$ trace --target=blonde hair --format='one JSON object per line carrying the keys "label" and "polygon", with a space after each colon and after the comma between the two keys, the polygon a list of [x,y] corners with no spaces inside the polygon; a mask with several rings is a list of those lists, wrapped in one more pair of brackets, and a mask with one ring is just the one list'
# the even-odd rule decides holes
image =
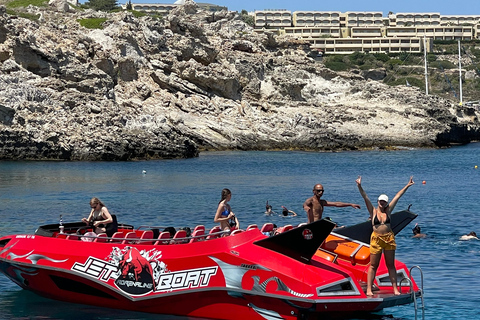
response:
{"label": "blonde hair", "polygon": [[101,208],[102,207],[106,206],[102,203],[102,201],[95,197],[93,197],[90,201],[90,205],[96,204],[100,204]]}

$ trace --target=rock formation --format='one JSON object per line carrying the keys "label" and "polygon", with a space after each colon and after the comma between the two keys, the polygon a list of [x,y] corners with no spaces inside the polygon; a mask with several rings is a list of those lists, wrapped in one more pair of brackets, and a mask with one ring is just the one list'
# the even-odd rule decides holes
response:
{"label": "rock formation", "polygon": [[[118,160],[193,157],[203,150],[258,150],[281,149],[316,150],[351,150],[368,148],[411,147],[435,147],[468,142],[479,138],[480,130],[477,111],[405,86],[389,87],[375,80],[386,70],[375,70],[359,74],[333,72],[309,56],[308,44],[269,32],[257,33],[242,21],[236,12],[208,12],[200,10],[194,2],[188,1],[161,19],[148,16],[137,18],[130,12],[107,13],[69,9],[60,1],[53,1],[49,8],[27,7],[28,12],[42,17],[37,22],[7,14],[4,6],[0,9],[0,159]],[[106,18],[102,29],[88,29],[81,26],[78,19]]]}

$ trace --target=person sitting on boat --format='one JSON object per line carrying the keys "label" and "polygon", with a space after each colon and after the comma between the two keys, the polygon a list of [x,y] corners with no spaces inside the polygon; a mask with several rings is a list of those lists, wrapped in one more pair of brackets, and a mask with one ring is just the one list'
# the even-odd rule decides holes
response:
{"label": "person sitting on boat", "polygon": [[390,280],[392,284],[395,295],[400,295],[397,285],[397,276],[395,266],[395,252],[396,248],[395,237],[390,225],[391,215],[398,201],[408,188],[414,184],[412,176],[409,181],[394,197],[389,204],[387,194],[382,194],[378,197],[377,202],[378,206],[375,208],[368,197],[361,184],[361,175],[356,180],[360,193],[364,200],[370,215],[370,219],[372,222],[373,230],[370,241],[370,266],[367,275],[367,290],[366,295],[373,296],[372,288],[376,273],[381,259],[382,251],[384,255],[385,261],[388,271]]}
{"label": "person sitting on boat", "polygon": [[282,209],[282,214],[284,217],[291,216],[297,216],[297,213],[293,211],[288,209],[284,206],[280,206],[284,209]]}
{"label": "person sitting on boat", "polygon": [[459,240],[465,241],[468,240],[473,240],[471,239],[479,240],[479,239],[474,231],[471,231],[470,233],[466,235],[462,235]]}
{"label": "person sitting on boat", "polygon": [[419,225],[417,224],[414,225],[416,226],[412,229],[413,235],[412,237],[415,238],[425,238],[426,236],[426,234],[422,234],[421,231],[421,229]]}
{"label": "person sitting on boat", "polygon": [[107,224],[113,223],[113,219],[111,215],[105,205],[97,198],[93,197],[90,201],[91,212],[87,218],[82,218],[82,221],[88,225],[93,225],[94,231],[97,234],[102,233],[106,233],[107,228]]}
{"label": "person sitting on boat", "polygon": [[320,184],[316,184],[313,189],[313,193],[314,195],[306,200],[303,205],[304,210],[307,212],[308,219],[308,223],[315,222],[313,221],[321,220],[324,209],[325,206],[344,207],[348,207],[350,206],[356,209],[360,209],[360,205],[351,203],[337,202],[333,202],[321,199],[324,192],[324,187]]}
{"label": "person sitting on boat", "polygon": [[214,218],[214,222],[220,223],[221,229],[225,231],[232,231],[240,228],[240,224],[236,216],[232,211],[230,206],[227,202],[231,200],[232,195],[230,189],[224,188],[221,193],[221,199],[219,202],[216,213]]}

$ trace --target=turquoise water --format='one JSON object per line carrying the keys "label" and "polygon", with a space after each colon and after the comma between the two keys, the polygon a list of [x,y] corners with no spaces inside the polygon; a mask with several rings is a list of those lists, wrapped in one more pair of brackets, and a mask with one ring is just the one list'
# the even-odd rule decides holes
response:
{"label": "turquoise water", "polygon": [[[396,209],[405,209],[412,203],[411,210],[420,215],[416,220],[428,237],[424,239],[411,239],[411,224],[397,236],[397,258],[409,266],[419,265],[424,273],[425,319],[480,319],[480,295],[477,290],[480,286],[479,256],[480,241],[458,241],[459,236],[473,230],[480,233],[478,192],[480,184],[480,155],[480,144],[476,143],[464,146],[437,150],[371,151],[327,153],[301,152],[221,152],[201,153],[199,158],[192,159],[139,162],[0,162],[0,235],[31,232],[39,225],[57,222],[61,213],[65,222],[77,221],[88,215],[90,198],[97,195],[122,222],[132,224],[181,227],[204,223],[208,228],[214,225],[213,217],[222,187],[232,190],[231,207],[239,218],[242,228],[252,223],[274,222],[278,225],[305,222],[306,216],[302,208],[303,201],[312,194],[313,184],[322,183],[325,189],[324,200],[354,202],[362,205],[362,209],[326,207],[324,215],[329,216],[340,224],[349,225],[365,221],[368,215],[355,183],[357,176],[362,175],[364,188],[373,199],[381,193],[386,193],[391,197],[407,183],[410,175],[414,176],[415,183],[399,202]],[[42,298],[19,288],[4,276],[0,274],[0,319],[184,319],[179,317],[153,315],[64,303]],[[386,309],[378,314],[380,318],[414,319],[414,309],[411,305]],[[267,199],[275,211],[281,212],[281,204],[297,212],[300,216],[284,218],[278,216],[268,217],[263,214]]]}

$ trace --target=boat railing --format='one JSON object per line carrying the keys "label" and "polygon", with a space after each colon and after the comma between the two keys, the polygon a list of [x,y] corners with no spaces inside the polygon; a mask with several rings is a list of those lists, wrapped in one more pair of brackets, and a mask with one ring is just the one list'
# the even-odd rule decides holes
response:
{"label": "boat railing", "polygon": [[145,229],[155,229],[162,230],[167,228],[169,227],[161,226],[155,226],[145,225],[141,225],[139,226],[134,230],[139,231]]}
{"label": "boat railing", "polygon": [[[69,240],[81,240],[85,242],[105,242],[110,243],[133,244],[153,244],[157,245],[168,244],[182,244],[210,240],[220,238],[230,233],[230,231],[222,230],[218,230],[210,233],[200,232],[195,232],[188,236],[184,233],[178,233],[183,236],[176,236],[165,238],[160,238],[160,234],[157,238],[149,237],[146,238],[138,237],[134,231],[125,234],[121,231],[111,237],[106,236],[106,234],[91,234],[88,232],[84,234],[70,233],[57,234],[57,238],[61,238]],[[147,230],[144,233],[151,231]]]}
{"label": "boat railing", "polygon": [[[415,312],[415,319],[417,319],[418,308],[417,299],[418,295],[421,299],[422,317],[422,319],[425,319],[425,309],[424,294],[423,287],[424,281],[423,276],[423,272],[420,266],[414,265],[416,266],[412,266],[409,270],[410,276],[411,279],[412,277],[412,271],[413,269],[417,269],[420,273],[421,281],[418,294],[414,292],[412,287],[412,292],[414,304]],[[410,278],[410,282],[412,282],[411,280]],[[418,282],[417,285],[418,287]]]}

